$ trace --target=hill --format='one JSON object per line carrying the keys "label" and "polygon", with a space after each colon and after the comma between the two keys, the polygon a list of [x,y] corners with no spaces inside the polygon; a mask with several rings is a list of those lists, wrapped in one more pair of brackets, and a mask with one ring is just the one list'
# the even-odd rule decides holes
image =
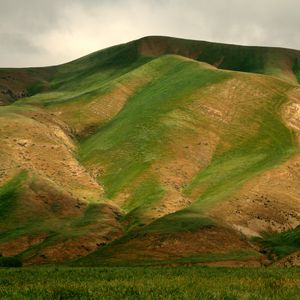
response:
{"label": "hill", "polygon": [[[0,227],[0,252],[6,256],[17,255],[27,264],[59,262],[71,260],[81,265],[176,263],[213,263],[245,265],[259,265],[270,259],[280,259],[299,250],[296,242],[300,220],[299,176],[300,172],[299,140],[300,124],[300,52],[295,50],[228,45],[161,37],[147,37],[142,39],[103,50],[64,65],[44,68],[0,70],[0,100],[4,105],[0,109],[0,128],[1,178],[0,201],[2,216]],[[285,232],[293,238],[282,238],[280,232]]]}

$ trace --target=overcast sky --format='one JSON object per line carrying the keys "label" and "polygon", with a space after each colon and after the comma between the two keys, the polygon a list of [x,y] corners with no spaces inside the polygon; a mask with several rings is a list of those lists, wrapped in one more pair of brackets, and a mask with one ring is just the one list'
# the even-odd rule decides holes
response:
{"label": "overcast sky", "polygon": [[89,53],[112,45],[129,41],[147,35],[164,35],[202,40],[250,45],[256,45],[277,46],[300,49],[300,0],[0,0],[0,67],[33,66],[51,65],[66,62]]}

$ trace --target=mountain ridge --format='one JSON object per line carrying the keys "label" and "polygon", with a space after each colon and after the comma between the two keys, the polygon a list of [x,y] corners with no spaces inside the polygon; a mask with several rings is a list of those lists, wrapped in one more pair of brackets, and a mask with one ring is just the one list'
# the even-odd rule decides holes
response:
{"label": "mountain ridge", "polygon": [[[296,50],[276,47],[243,46],[209,42],[158,36],[148,36],[133,41],[104,49],[74,60],[70,62],[54,66],[35,68],[16,68],[12,69],[6,68],[1,70],[1,73],[11,71],[21,73],[17,76],[23,76],[22,80],[28,80],[33,85],[27,89],[22,86],[22,90],[15,93],[8,89],[4,90],[3,84],[8,85],[9,83],[9,78],[3,83],[3,75],[1,76],[0,87],[2,90],[2,98],[7,99],[11,102],[18,98],[34,94],[36,89],[46,88],[43,84],[44,80],[51,77],[61,69],[72,65],[80,69],[80,63],[90,60],[97,62],[97,58],[104,55],[109,57],[109,53],[113,51],[114,60],[118,60],[119,55],[117,50],[121,49],[121,61],[123,48],[127,60],[131,56],[130,60],[136,60],[139,55],[145,56],[149,55],[154,56],[165,54],[179,54],[205,62],[216,65],[220,68],[238,71],[255,72],[278,76],[283,79],[295,82],[299,82],[300,72],[300,52]],[[278,61],[286,60],[279,64],[272,62],[270,66],[271,70],[265,70],[263,66],[257,61],[247,63],[249,56],[256,56],[255,60],[266,60],[266,52],[275,52],[270,54],[273,56],[279,55]],[[34,75],[35,72],[42,77],[38,87],[33,84],[36,79]],[[280,74],[283,72],[289,74]],[[111,60],[109,64],[113,64]],[[225,58],[225,61],[220,61]]]}

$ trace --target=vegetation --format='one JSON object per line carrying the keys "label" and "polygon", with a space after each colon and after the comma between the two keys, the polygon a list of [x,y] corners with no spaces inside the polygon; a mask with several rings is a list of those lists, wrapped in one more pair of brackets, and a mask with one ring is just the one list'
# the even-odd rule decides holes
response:
{"label": "vegetation", "polygon": [[[136,41],[102,50],[60,66],[17,70],[0,70],[0,84],[5,83],[4,98],[0,92],[0,103],[13,103],[0,109],[1,124],[0,135],[3,146],[0,151],[8,162],[1,171],[6,181],[0,189],[1,243],[23,239],[25,244],[33,238],[40,237],[40,242],[32,245],[18,255],[24,260],[40,254],[46,247],[51,256],[59,252],[54,248],[60,244],[76,244],[78,252],[71,257],[81,257],[85,236],[96,251],[87,259],[100,258],[111,247],[124,246],[133,239],[149,235],[161,237],[228,227],[237,229],[238,225],[223,219],[213,218],[212,210],[238,194],[246,184],[268,172],[272,173],[299,152],[295,132],[284,118],[283,113],[299,80],[300,51],[286,49],[236,46],[161,37],[147,37]],[[267,238],[264,243],[280,257],[298,249],[297,228],[295,231]],[[212,251],[183,259],[200,262],[231,257],[243,259],[245,252],[221,253]],[[6,169],[27,170],[7,181]],[[109,245],[111,232],[124,235]],[[22,184],[28,171],[32,175],[24,190]],[[253,209],[254,218],[261,218],[261,214]],[[264,215],[266,223],[274,219]],[[282,209],[275,202],[274,211]],[[263,187],[260,193],[269,188]]]}
{"label": "vegetation", "polygon": [[[200,172],[186,188],[186,193],[191,193],[194,189],[200,185],[204,185],[208,188],[203,192],[194,205],[198,209],[204,209],[221,199],[235,190],[240,186],[248,179],[268,169],[281,163],[298,151],[294,141],[294,137],[290,130],[286,127],[278,117],[278,110],[285,101],[285,97],[281,98],[274,98],[267,102],[263,108],[249,113],[249,117],[243,121],[249,123],[249,127],[253,119],[261,124],[258,131],[253,133],[249,131],[247,136],[241,142],[237,141],[233,141],[233,147],[228,151],[217,153],[208,167]],[[233,139],[229,137],[227,140]]]}
{"label": "vegetation", "polygon": [[0,267],[4,267],[8,268],[15,267],[22,267],[22,262],[20,258],[16,257],[6,257],[0,256]]}
{"label": "vegetation", "polygon": [[209,273],[206,267],[153,268],[72,268],[40,267],[42,268],[6,269],[0,269],[0,299],[7,299],[137,299],[246,299],[252,300],[269,299],[279,300],[288,299],[298,299],[300,291],[299,285],[300,277],[299,269],[246,269],[210,268]]}
{"label": "vegetation", "polygon": [[235,262],[244,262],[245,264],[252,259],[259,259],[261,255],[254,251],[235,251],[219,253],[207,253],[195,254],[178,258],[160,259],[148,257],[143,253],[135,259],[126,258],[125,256],[121,259],[115,257],[116,252],[124,253],[124,250],[130,253],[130,248],[126,246],[126,241],[133,237],[135,233],[132,233],[119,239],[104,247],[99,251],[97,251],[81,259],[70,263],[69,265],[79,267],[152,267],[163,267],[174,266],[178,267],[186,265],[191,266],[195,266],[198,264],[203,265],[215,262],[221,263],[230,261]]}
{"label": "vegetation", "polygon": [[294,252],[300,250],[300,226],[299,226],[294,229],[284,232],[277,234],[267,236],[262,242],[262,243],[269,252],[272,253],[276,254],[279,258],[281,258]]}
{"label": "vegetation", "polygon": [[149,225],[145,227],[142,231],[144,233],[158,232],[162,234],[167,234],[176,232],[180,232],[184,231],[191,232],[206,228],[214,227],[214,222],[208,218],[204,217],[199,214],[192,208],[188,208],[166,216],[155,221]]}
{"label": "vegetation", "polygon": [[[91,161],[96,161],[100,164],[109,164],[107,172],[100,180],[106,188],[107,197],[112,198],[123,188],[129,185],[134,179],[148,168],[152,162],[163,158],[163,154],[164,140],[168,129],[162,120],[165,115],[180,106],[189,101],[189,96],[197,89],[227,79],[229,75],[202,68],[196,62],[185,61],[172,56],[166,56],[150,62],[149,71],[156,72],[159,76],[129,99],[126,106],[112,121],[90,137],[84,140],[81,145],[80,160],[87,165]],[[110,162],[106,162],[109,154]]]}
{"label": "vegetation", "polygon": [[[181,55],[190,57],[199,61],[206,62],[219,68],[229,70],[272,75],[291,82],[297,82],[296,78],[299,73],[299,64],[295,64],[295,61],[299,60],[299,51],[287,49],[259,47],[253,47],[234,45],[207,42],[203,41],[197,41],[167,37],[157,37],[146,37],[141,40],[142,44],[150,45],[153,49],[157,49],[155,46],[161,44],[166,45],[164,54],[170,54],[175,53]],[[289,71],[284,66],[284,61],[285,59],[289,60],[293,68]],[[148,53],[152,53],[148,49]]]}
{"label": "vegetation", "polygon": [[3,219],[8,218],[9,214],[16,204],[17,203],[15,203],[20,192],[19,190],[20,186],[27,176],[27,172],[26,171],[22,171],[17,175],[10,180],[0,188],[0,217]]}

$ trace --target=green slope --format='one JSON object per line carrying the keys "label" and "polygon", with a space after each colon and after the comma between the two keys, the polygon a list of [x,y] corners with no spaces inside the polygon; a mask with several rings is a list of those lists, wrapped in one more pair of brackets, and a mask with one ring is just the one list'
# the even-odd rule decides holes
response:
{"label": "green slope", "polygon": [[147,169],[150,164],[168,155],[164,150],[164,139],[169,129],[163,121],[164,116],[170,112],[182,107],[184,107],[185,103],[190,101],[189,97],[194,91],[210,84],[216,83],[229,78],[229,74],[217,72],[200,66],[199,64],[192,61],[185,61],[179,58],[171,56],[165,56],[148,64],[148,72],[156,72],[159,76],[129,99],[123,110],[106,126],[81,143],[80,160],[87,165],[90,161],[102,164],[109,164],[107,174],[102,178],[102,182],[106,188],[107,195],[110,199],[125,186],[130,184],[139,174]]}
{"label": "green slope", "polygon": [[[106,166],[105,172],[99,179],[105,188],[107,197],[112,199],[125,188],[131,187],[137,178],[143,174],[150,174],[147,170],[155,162],[168,159],[170,152],[165,143],[166,139],[177,132],[173,126],[167,126],[164,120],[166,115],[182,109],[192,102],[192,97],[195,92],[210,85],[217,84],[225,80],[229,80],[232,75],[229,73],[207,68],[192,61],[186,61],[174,56],[165,56],[152,62],[147,65],[148,72],[156,72],[156,78],[130,98],[122,111],[107,125],[88,138],[81,141],[80,160],[87,166],[95,165]],[[222,140],[232,145],[230,149],[225,151],[220,148],[215,154],[211,163],[205,170],[201,170],[189,185],[185,187],[185,193],[189,195],[202,184],[206,190],[193,205],[197,210],[201,208],[205,209],[216,201],[226,197],[250,178],[280,163],[292,155],[296,149],[292,133],[285,126],[280,119],[280,109],[285,100],[285,96],[276,94],[257,106],[248,107],[247,119],[238,119],[233,126],[218,128],[221,134],[224,129]],[[278,81],[274,83],[284,92],[289,89],[288,84]],[[209,131],[212,120],[198,120],[205,122]],[[249,129],[254,124],[259,124],[259,129],[255,131]],[[245,128],[244,137],[240,137],[242,122]],[[191,111],[190,118],[194,118]],[[129,204],[125,204],[128,210]]]}
{"label": "green slope", "polygon": [[[52,71],[53,75],[48,83],[48,92],[23,100],[27,103],[35,103],[47,106],[60,104],[66,102],[87,100],[90,98],[102,93],[102,88],[108,88],[105,84],[150,60],[148,58],[140,57],[134,44],[129,43],[129,44],[112,47],[95,53],[66,64],[54,67],[49,67]],[[36,90],[38,91],[38,86],[36,86]]]}
{"label": "green slope", "polygon": [[51,93],[44,95],[43,102],[50,103],[55,102],[57,97],[60,101],[74,100],[84,93],[96,92],[99,87],[100,80],[102,85],[108,80],[115,78],[156,57],[167,54],[176,54],[203,61],[221,68],[235,71],[252,72],[271,75],[293,82],[299,82],[300,70],[300,52],[295,50],[266,47],[253,47],[204,42],[167,37],[149,36],[135,41],[105,49],[66,64],[53,67],[18,69],[0,69],[0,100],[4,103],[15,101],[16,99],[47,91],[55,91],[60,93]]}
{"label": "green slope", "polygon": [[8,182],[1,187],[0,188],[0,214],[1,218],[5,220],[6,219],[13,213],[13,210],[16,205],[16,201],[20,193],[20,191],[19,190],[23,180],[25,180],[27,175],[25,171],[22,171]]}

